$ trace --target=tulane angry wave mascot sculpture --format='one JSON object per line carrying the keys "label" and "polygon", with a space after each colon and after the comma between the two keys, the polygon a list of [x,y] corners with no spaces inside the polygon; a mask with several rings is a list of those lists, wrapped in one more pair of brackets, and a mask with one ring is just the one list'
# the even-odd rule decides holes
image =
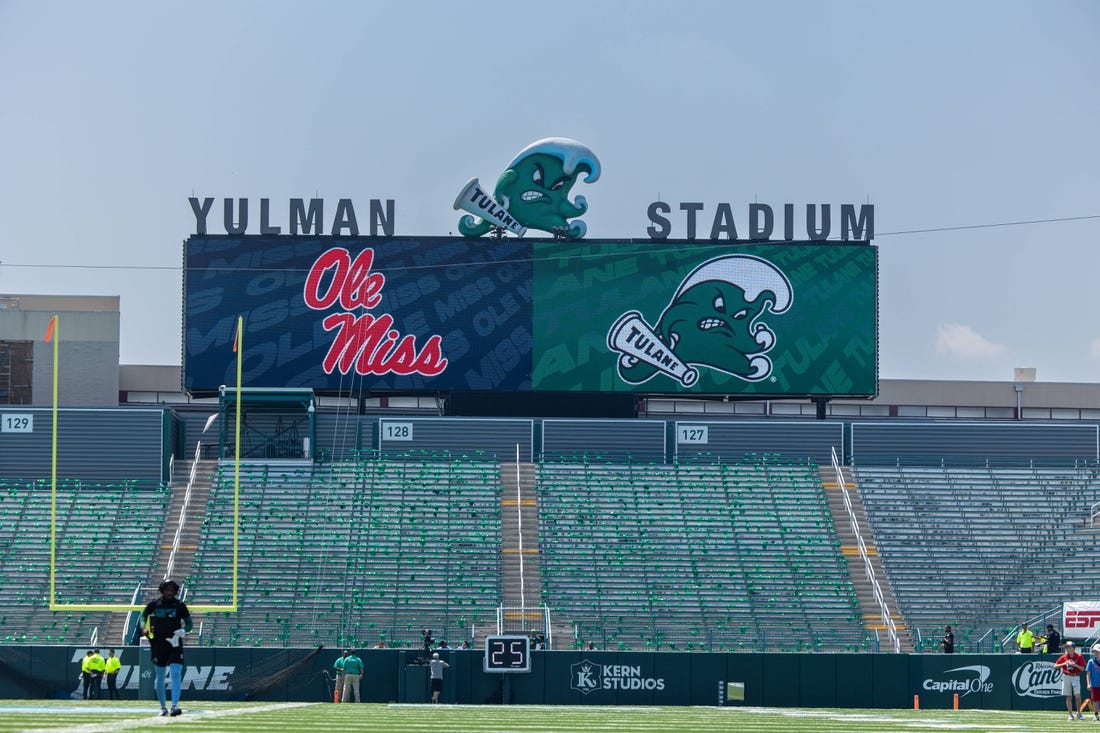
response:
{"label": "tulane angry wave mascot sculpture", "polygon": [[583,221],[569,221],[584,214],[589,209],[585,197],[579,194],[572,202],[568,197],[575,182],[583,175],[585,183],[593,183],[599,178],[601,170],[598,158],[587,146],[568,138],[546,138],[532,143],[519,152],[498,179],[492,197],[482,190],[476,177],[469,182],[455,200],[454,207],[475,214],[461,217],[457,228],[465,237],[479,237],[494,229],[510,231],[520,236],[529,228],[544,231],[559,238],[578,239],[585,235],[587,228]]}

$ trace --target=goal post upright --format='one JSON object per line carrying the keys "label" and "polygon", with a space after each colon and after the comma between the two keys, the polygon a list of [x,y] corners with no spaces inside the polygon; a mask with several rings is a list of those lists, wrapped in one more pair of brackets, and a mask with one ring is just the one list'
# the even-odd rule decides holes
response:
{"label": "goal post upright", "polygon": [[48,343],[52,340],[53,371],[52,377],[51,452],[51,513],[50,536],[50,563],[49,572],[50,610],[60,610],[55,607],[56,597],[55,593],[56,571],[56,511],[57,489],[57,447],[58,425],[59,347],[59,316],[54,314],[49,323],[45,338]]}
{"label": "goal post upright", "polygon": [[236,389],[234,455],[234,485],[233,502],[234,512],[232,558],[232,591],[230,611],[236,611],[238,600],[238,558],[240,518],[239,513],[241,417],[242,389],[243,340],[243,315],[238,315],[234,344],[234,350],[237,354],[236,377]]}

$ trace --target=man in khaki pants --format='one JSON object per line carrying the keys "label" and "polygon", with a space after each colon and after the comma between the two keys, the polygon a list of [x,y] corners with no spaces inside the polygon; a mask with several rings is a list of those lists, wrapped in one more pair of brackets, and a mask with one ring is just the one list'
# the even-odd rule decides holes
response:
{"label": "man in khaki pants", "polygon": [[341,702],[351,702],[351,697],[354,693],[355,702],[360,703],[360,680],[364,669],[364,665],[361,659],[353,652],[344,657],[344,682],[341,697]]}

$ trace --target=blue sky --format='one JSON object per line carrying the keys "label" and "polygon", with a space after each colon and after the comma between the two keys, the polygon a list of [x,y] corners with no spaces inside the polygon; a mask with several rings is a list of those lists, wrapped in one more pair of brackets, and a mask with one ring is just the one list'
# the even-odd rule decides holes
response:
{"label": "blue sky", "polygon": [[122,304],[121,361],[127,365],[180,363],[180,242],[195,230],[187,196],[269,198],[281,224],[289,197],[353,198],[359,210],[371,198],[395,199],[397,235],[445,235],[455,230],[454,196],[468,178],[492,182],[516,152],[535,139],[557,135],[581,140],[598,153],[604,173],[596,184],[576,188],[589,199],[588,237],[644,237],[650,201],[732,203],[741,229],[748,203],[874,203],[880,255],[880,375],[885,378],[1012,380],[1012,367],[1036,367],[1043,381],[1100,381],[1100,321],[1097,317],[1100,219],[890,236],[897,231],[1100,215],[1100,2],[589,2],[527,3],[395,2],[73,3],[0,0],[0,292],[120,295]]}

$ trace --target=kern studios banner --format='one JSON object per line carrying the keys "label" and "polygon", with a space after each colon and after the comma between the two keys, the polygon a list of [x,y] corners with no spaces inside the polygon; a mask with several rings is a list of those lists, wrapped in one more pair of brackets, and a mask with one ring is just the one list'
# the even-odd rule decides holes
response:
{"label": "kern studios banner", "polygon": [[684,242],[471,240],[458,238],[365,238],[195,235],[184,244],[184,382],[190,391],[210,391],[235,382],[232,330],[238,313],[245,317],[244,385],[250,387],[310,387],[320,391],[549,391],[872,396],[877,390],[877,250],[867,244],[699,244]]}

